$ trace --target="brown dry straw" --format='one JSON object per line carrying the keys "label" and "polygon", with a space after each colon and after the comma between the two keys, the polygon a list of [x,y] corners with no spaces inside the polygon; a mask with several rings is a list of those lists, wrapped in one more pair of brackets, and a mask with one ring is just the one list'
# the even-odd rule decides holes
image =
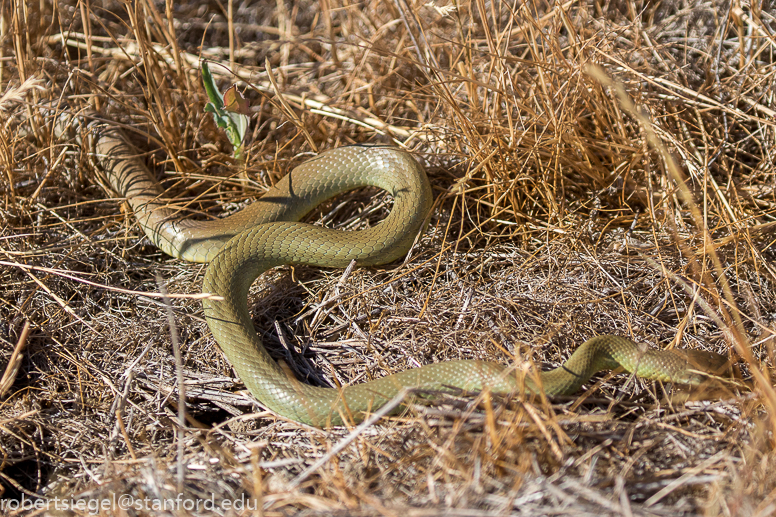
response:
{"label": "brown dry straw", "polygon": [[[12,1],[0,4],[0,344],[9,372],[0,415],[0,502],[70,497],[90,503],[120,493],[137,499],[203,501],[242,501],[262,508],[263,515],[772,515],[776,507],[773,366],[776,328],[776,19],[772,0],[751,3],[693,0],[554,2],[297,1],[151,2]],[[343,273],[286,267],[265,276],[254,286],[249,301],[257,328],[274,355],[306,383],[334,386],[360,382],[420,365],[460,358],[493,359],[528,373],[560,364],[579,343],[596,334],[620,334],[654,346],[702,349],[735,354],[753,390],[723,389],[704,402],[625,375],[599,375],[580,396],[561,398],[496,397],[488,393],[430,394],[404,414],[358,429],[315,430],[275,417],[246,395],[206,329],[199,299],[203,268],[166,258],[144,239],[123,203],[110,198],[77,135],[56,139],[51,130],[59,113],[74,116],[93,108],[123,126],[182,213],[206,219],[239,210],[294,166],[323,149],[358,142],[394,143],[415,153],[429,171],[437,202],[428,230],[404,264]],[[236,83],[253,105],[244,163],[233,161],[227,141],[207,113],[197,67],[207,58],[222,88]],[[310,220],[352,230],[378,223],[392,203],[374,190],[348,194],[320,208]],[[176,369],[166,307],[180,333],[181,368]],[[203,515],[181,507],[137,514]],[[159,299],[157,273],[170,291],[170,306]]]}

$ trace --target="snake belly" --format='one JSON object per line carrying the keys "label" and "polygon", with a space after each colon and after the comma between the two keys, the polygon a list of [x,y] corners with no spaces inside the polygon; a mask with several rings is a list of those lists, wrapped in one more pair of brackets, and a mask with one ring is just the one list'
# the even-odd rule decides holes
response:
{"label": "snake belly", "polygon": [[[515,372],[495,362],[475,360],[448,361],[411,369],[361,384],[337,388],[316,387],[298,381],[269,356],[253,326],[247,305],[248,291],[253,281],[264,271],[286,263],[327,267],[346,267],[354,259],[361,265],[377,265],[391,262],[406,254],[423,225],[432,203],[431,189],[422,167],[408,153],[388,146],[347,146],[327,151],[295,168],[252,205],[228,218],[208,221],[185,219],[162,198],[163,190],[116,126],[94,125],[91,134],[92,151],[113,189],[128,200],[143,231],[161,249],[172,256],[195,262],[209,262],[202,290],[217,296],[203,300],[205,315],[210,331],[244,383],[259,402],[281,416],[317,427],[360,421],[406,389],[488,391],[506,394],[520,389],[549,395],[572,394],[598,370],[620,368],[648,379],[695,385],[724,369],[728,359],[712,352],[646,349],[628,339],[616,336],[596,336],[579,347],[562,367],[533,376],[517,376]],[[392,194],[395,203],[388,217],[374,227],[357,231],[332,230],[297,221],[322,202],[343,192],[365,186],[376,186]]]}

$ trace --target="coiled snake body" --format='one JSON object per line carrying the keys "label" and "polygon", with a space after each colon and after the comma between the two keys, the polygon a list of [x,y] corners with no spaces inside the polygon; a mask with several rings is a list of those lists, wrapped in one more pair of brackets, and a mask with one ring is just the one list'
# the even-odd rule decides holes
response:
{"label": "coiled snake body", "polygon": [[[141,227],[149,238],[166,253],[186,260],[209,263],[202,290],[222,298],[204,300],[205,317],[214,337],[251,393],[264,405],[286,418],[317,426],[337,425],[345,421],[359,421],[406,388],[442,390],[450,387],[508,393],[522,386],[535,393],[542,389],[549,395],[572,394],[598,370],[619,367],[645,378],[696,385],[706,377],[705,372],[717,372],[727,362],[725,357],[710,352],[645,350],[628,339],[615,336],[596,336],[580,346],[562,367],[539,374],[540,386],[529,378],[519,383],[514,373],[497,363],[482,361],[451,361],[423,366],[361,384],[336,389],[309,386],[291,377],[269,356],[253,327],[246,302],[250,285],[262,272],[282,264],[304,264],[329,267],[345,267],[354,259],[364,266],[390,262],[405,255],[422,226],[431,205],[431,189],[421,166],[408,154],[395,148],[374,146],[351,146],[328,151],[294,169],[249,208],[227,218],[213,221],[182,220],[160,200],[162,189],[117,128],[112,126],[92,125],[92,151],[114,190],[129,202]],[[342,192],[367,185],[380,187],[394,196],[394,206],[388,217],[373,228],[351,232],[328,229],[296,222],[321,202]]]}

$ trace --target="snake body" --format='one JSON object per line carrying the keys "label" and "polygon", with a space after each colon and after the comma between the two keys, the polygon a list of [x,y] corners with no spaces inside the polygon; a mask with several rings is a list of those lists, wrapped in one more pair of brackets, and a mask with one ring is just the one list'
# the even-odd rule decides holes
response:
{"label": "snake body", "polygon": [[[246,302],[250,285],[263,272],[281,264],[302,264],[330,267],[346,267],[353,259],[362,265],[385,264],[406,254],[417,234],[421,231],[432,202],[430,185],[421,166],[408,154],[395,148],[376,146],[351,146],[328,151],[294,169],[251,206],[225,219],[204,222],[183,219],[161,199],[163,190],[116,127],[93,126],[92,137],[93,152],[113,189],[128,200],[142,229],[157,246],[172,256],[198,262],[209,262],[202,289],[219,297],[204,300],[205,317],[215,339],[248,389],[261,403],[283,417],[319,427],[359,421],[408,388],[439,390],[451,388],[509,393],[521,388],[534,393],[542,391],[549,395],[572,394],[597,371],[621,367],[646,379],[697,385],[709,375],[719,373],[728,360],[711,352],[644,349],[629,339],[615,336],[597,336],[582,344],[560,368],[520,379],[510,369],[490,361],[464,360],[431,364],[342,389],[314,387],[300,382],[287,373],[269,356],[253,326]],[[395,205],[386,219],[372,228],[352,232],[327,229],[297,221],[321,202],[346,190],[373,185],[391,193]]]}

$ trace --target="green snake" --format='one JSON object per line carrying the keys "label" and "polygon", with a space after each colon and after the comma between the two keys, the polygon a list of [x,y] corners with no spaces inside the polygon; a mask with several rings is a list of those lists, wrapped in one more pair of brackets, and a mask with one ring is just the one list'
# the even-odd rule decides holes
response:
{"label": "green snake", "polygon": [[[320,427],[360,421],[407,389],[434,390],[457,389],[509,393],[520,389],[549,395],[572,394],[598,370],[620,368],[648,379],[695,385],[725,369],[727,358],[711,352],[645,349],[627,338],[612,336],[597,336],[582,344],[561,367],[535,376],[516,375],[515,371],[493,362],[477,360],[448,361],[411,369],[361,384],[337,388],[315,387],[298,381],[270,357],[253,327],[246,300],[251,283],[262,273],[281,264],[300,264],[328,267],[346,267],[353,260],[362,265],[379,265],[404,257],[422,228],[432,205],[431,187],[422,168],[410,154],[396,148],[381,146],[347,146],[327,151],[295,168],[249,207],[224,219],[201,221],[184,219],[162,199],[163,191],[116,125],[91,124],[91,151],[114,191],[127,200],[145,234],[167,254],[190,261],[209,262],[202,291],[216,296],[203,300],[205,316],[211,332],[243,382],[260,403],[285,418]],[[360,231],[335,230],[297,222],[316,206],[341,192],[365,186],[376,186],[392,194],[395,203],[389,215],[376,226]]]}

